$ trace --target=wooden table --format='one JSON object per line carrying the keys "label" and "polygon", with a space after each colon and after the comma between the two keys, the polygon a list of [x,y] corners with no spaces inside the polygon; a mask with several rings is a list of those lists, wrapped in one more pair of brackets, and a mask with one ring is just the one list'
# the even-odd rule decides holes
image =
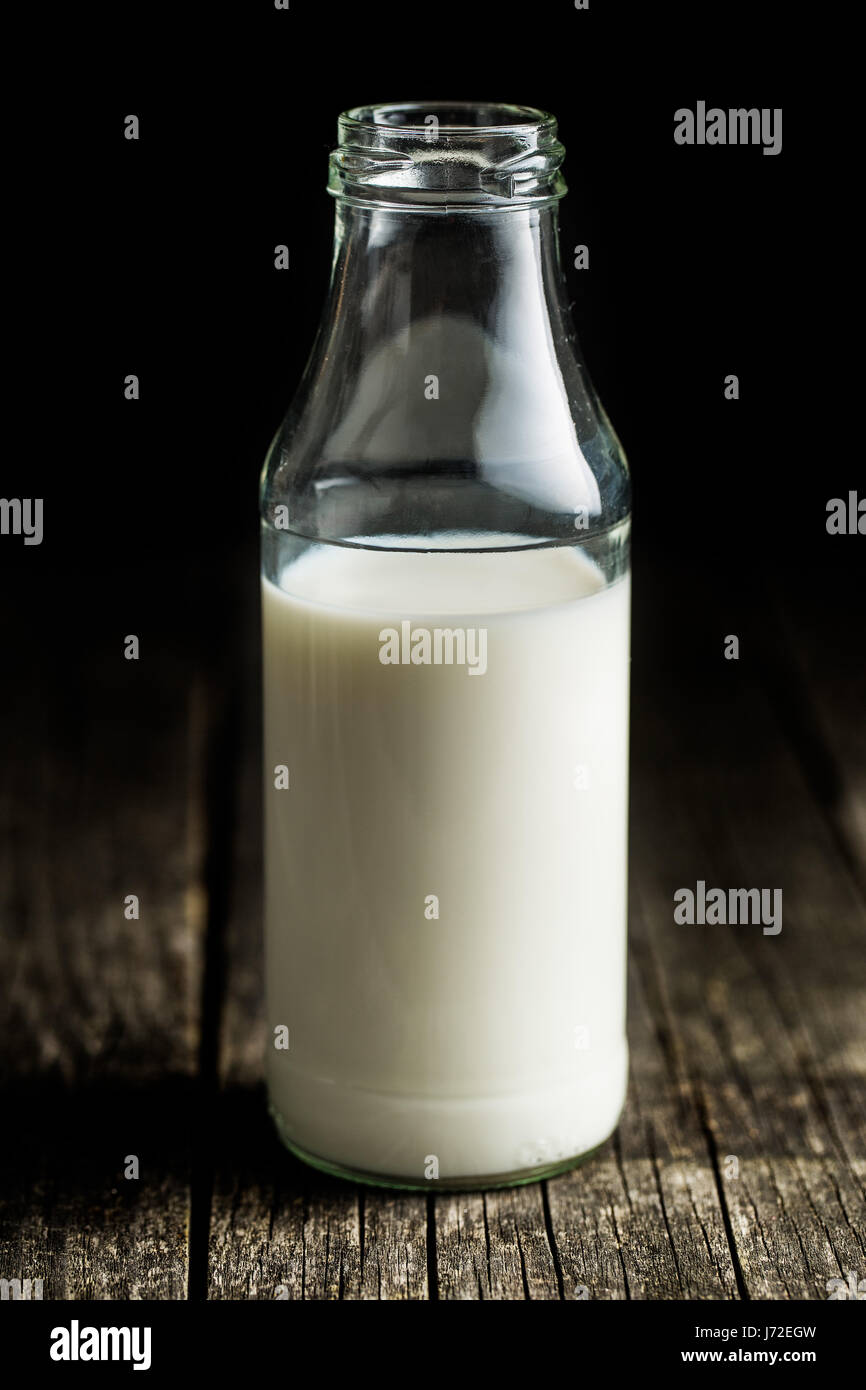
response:
{"label": "wooden table", "polygon": [[[260,798],[255,556],[211,603],[212,622],[195,622],[196,594],[175,613],[166,599],[142,627],[140,661],[122,660],[122,637],[137,625],[109,594],[72,635],[9,616],[2,635],[15,672],[4,693],[2,806],[3,1036],[6,1044],[0,1277],[42,1280],[44,1299],[827,1299],[830,1279],[866,1276],[863,1157],[866,989],[866,748],[862,640],[853,605],[841,612],[807,575],[753,591],[669,588],[659,567],[635,572],[630,923],[630,1093],[619,1131],[591,1163],[551,1182],[481,1195],[391,1194],[334,1182],[290,1159],[270,1129],[261,1083]],[[710,886],[783,888],[783,932],[769,937],[757,926],[684,926],[673,922],[673,892],[702,878]],[[740,660],[722,658],[727,633],[740,635]],[[139,918],[124,916],[128,894],[139,896]],[[131,1154],[139,1158],[139,1178],[123,1176]]]}

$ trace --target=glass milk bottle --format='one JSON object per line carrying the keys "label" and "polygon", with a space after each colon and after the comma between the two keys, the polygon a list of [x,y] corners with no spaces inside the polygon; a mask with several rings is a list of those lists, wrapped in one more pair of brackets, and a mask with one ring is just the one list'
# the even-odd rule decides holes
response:
{"label": "glass milk bottle", "polygon": [[265,736],[267,1070],[271,1110],[285,1145],[312,1165],[352,1179],[405,1188],[485,1188],[540,1179],[574,1165],[611,1135],[623,1104],[627,1069],[625,1026],[630,491],[625,458],[579,356],[557,249],[557,201],[565,192],[555,120],[534,108],[472,103],[400,103],[352,110],[340,117],[329,182],[337,217],[327,306],[300,389],[266,459],[261,494]]}

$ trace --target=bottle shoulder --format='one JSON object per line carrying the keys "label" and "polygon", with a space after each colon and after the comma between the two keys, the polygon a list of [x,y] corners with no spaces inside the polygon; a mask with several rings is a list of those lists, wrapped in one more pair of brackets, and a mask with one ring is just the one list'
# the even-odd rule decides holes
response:
{"label": "bottle shoulder", "polygon": [[559,529],[575,517],[597,530],[617,523],[630,513],[629,463],[580,359],[566,350],[541,364],[499,349],[489,340],[480,342],[471,325],[450,325],[447,354],[440,348],[441,326],[413,327],[412,342],[382,347],[353,371],[341,372],[338,364],[313,356],[294,400],[269,449],[260,481],[263,518],[280,502],[305,510],[339,511],[338,494],[368,494],[370,500],[412,509],[421,523],[423,511],[462,516],[469,501],[484,523],[488,514],[555,518]]}

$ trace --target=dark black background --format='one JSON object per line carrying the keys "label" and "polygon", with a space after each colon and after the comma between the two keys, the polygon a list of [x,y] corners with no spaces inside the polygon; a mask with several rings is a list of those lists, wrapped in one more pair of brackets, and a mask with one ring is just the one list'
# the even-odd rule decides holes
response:
{"label": "dark black background", "polygon": [[[850,564],[856,539],[826,536],[826,501],[856,486],[856,458],[834,431],[828,375],[840,390],[832,336],[819,324],[844,247],[844,218],[827,214],[833,132],[816,97],[817,60],[807,22],[782,5],[592,4],[586,13],[561,0],[514,8],[499,5],[371,6],[296,3],[285,13],[262,1],[243,6],[91,12],[74,20],[77,57],[58,77],[57,104],[32,94],[12,164],[38,177],[18,206],[12,277],[23,279],[28,305],[16,338],[13,398],[33,444],[6,457],[3,494],[45,497],[45,542],[38,548],[4,537],[2,560],[27,582],[19,602],[44,602],[38,587],[62,574],[67,601],[101,607],[100,581],[159,621],[177,602],[179,579],[196,602],[234,556],[255,543],[257,472],[309,352],[326,288],[334,210],[324,186],[338,112],[360,102],[435,98],[507,100],[554,111],[567,152],[561,241],[583,354],[633,467],[637,553],[661,565],[673,586],[695,570],[721,588],[773,568]],[[680,147],[673,142],[674,111],[702,100],[719,106],[783,107],[783,152],[766,157],[759,147]],[[141,401],[123,400],[123,378],[130,371],[141,376]],[[141,140],[124,140],[123,118],[133,112],[141,120]],[[590,271],[571,268],[577,242],[590,246]],[[273,269],[276,243],[290,245],[291,270]],[[741,400],[724,400],[724,376],[739,375]]]}

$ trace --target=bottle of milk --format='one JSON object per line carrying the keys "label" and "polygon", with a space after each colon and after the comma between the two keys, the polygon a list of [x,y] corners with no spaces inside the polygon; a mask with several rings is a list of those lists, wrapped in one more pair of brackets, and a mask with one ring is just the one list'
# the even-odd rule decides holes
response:
{"label": "bottle of milk", "polygon": [[267,1070],[271,1112],[286,1146],[315,1167],[362,1182],[413,1189],[483,1189],[540,1179],[572,1167],[605,1141],[617,1123],[626,1087],[625,995],[629,653],[629,483],[625,457],[578,354],[557,247],[557,203],[565,192],[554,118],[528,107],[467,103],[398,103],[353,109],[340,117],[329,182],[336,213],[333,271],[322,324],[296,398],[268,453],[261,488],[263,640]]}

